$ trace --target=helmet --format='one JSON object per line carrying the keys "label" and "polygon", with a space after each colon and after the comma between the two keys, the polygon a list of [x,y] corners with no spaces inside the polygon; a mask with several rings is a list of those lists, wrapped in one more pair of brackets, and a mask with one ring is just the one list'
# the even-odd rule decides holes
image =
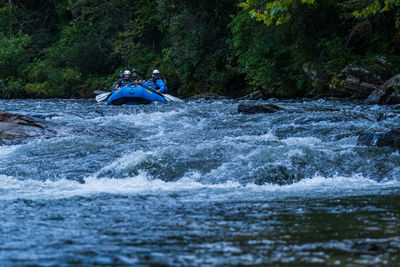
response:
{"label": "helmet", "polygon": [[135,68],[133,68],[131,72],[133,72],[131,73],[137,72]]}
{"label": "helmet", "polygon": [[155,69],[155,71],[154,69],[152,74],[153,76],[158,75],[160,74],[159,70]]}
{"label": "helmet", "polygon": [[124,73],[124,75],[130,75],[131,73],[129,70],[125,70]]}

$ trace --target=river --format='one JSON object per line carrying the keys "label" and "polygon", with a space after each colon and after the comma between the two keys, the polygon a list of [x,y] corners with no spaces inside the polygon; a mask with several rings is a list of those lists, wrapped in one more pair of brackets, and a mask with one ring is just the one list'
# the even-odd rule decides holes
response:
{"label": "river", "polygon": [[357,144],[358,133],[367,130],[378,131],[400,126],[400,111],[385,106],[368,106],[355,102],[318,100],[268,101],[283,107],[290,106],[297,112],[280,111],[273,114],[246,115],[237,113],[238,101],[187,101],[183,103],[154,104],[143,106],[107,106],[91,100],[1,100],[2,110],[45,119],[58,132],[55,138],[34,140],[23,145],[0,146],[0,266],[136,265],[209,266],[280,264],[289,265],[312,264],[360,266],[369,265],[400,264],[400,153],[392,148],[365,147]]}

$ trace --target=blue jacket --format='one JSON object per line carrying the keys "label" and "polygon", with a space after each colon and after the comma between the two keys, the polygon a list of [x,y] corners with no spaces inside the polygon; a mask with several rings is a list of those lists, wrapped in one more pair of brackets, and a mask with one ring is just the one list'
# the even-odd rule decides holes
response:
{"label": "blue jacket", "polygon": [[158,79],[154,82],[154,80],[155,79],[151,78],[146,82],[142,83],[141,86],[152,90],[153,91],[160,90],[160,92],[164,92],[167,91],[167,87],[163,79],[160,78]]}

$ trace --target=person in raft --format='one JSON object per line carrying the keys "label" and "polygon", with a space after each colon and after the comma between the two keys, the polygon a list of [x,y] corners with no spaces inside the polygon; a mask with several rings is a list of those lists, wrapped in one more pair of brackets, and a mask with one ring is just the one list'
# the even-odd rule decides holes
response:
{"label": "person in raft", "polygon": [[141,86],[158,93],[162,93],[167,91],[167,88],[165,80],[160,77],[160,73],[159,70],[154,70],[152,74],[152,78],[151,78],[146,82],[142,83]]}
{"label": "person in raft", "polygon": [[112,88],[113,88],[113,91],[117,91],[118,90],[122,87],[131,85],[133,82],[131,78],[130,79],[131,72],[129,70],[125,70],[124,73],[123,77],[118,80],[114,85]]}
{"label": "person in raft", "polygon": [[137,72],[135,68],[133,68],[132,71],[132,79],[136,86],[137,86],[142,83],[146,81],[144,80],[143,79],[143,78],[137,74]]}

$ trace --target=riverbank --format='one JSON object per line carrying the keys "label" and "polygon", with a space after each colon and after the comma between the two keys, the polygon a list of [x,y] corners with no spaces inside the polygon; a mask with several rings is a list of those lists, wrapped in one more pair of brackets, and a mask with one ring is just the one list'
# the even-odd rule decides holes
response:
{"label": "riverbank", "polygon": [[[197,94],[186,95],[183,99],[193,100],[200,99],[213,100],[224,99],[249,100],[267,100],[271,98],[286,99],[297,99],[301,98],[320,99],[353,99],[364,100],[368,104],[400,104],[400,74],[390,75],[393,71],[394,67],[383,57],[379,57],[379,63],[359,65],[350,65],[342,70],[339,74],[333,73],[329,74],[325,73],[322,74],[304,66],[304,72],[310,81],[312,85],[311,89],[304,94],[294,95],[290,97],[280,94],[273,93],[267,90],[259,90],[244,94],[239,94],[236,91],[231,94],[224,95],[208,92]],[[88,99],[94,97],[93,90],[91,89],[80,92],[80,97],[74,97],[66,94],[65,98]],[[172,88],[167,92],[179,96],[179,93]],[[26,98],[35,98],[30,95],[26,95]],[[44,97],[39,97],[36,99],[41,99]],[[24,97],[16,97],[24,99]],[[243,90],[247,92],[250,90]],[[52,98],[51,96],[46,98]]]}

